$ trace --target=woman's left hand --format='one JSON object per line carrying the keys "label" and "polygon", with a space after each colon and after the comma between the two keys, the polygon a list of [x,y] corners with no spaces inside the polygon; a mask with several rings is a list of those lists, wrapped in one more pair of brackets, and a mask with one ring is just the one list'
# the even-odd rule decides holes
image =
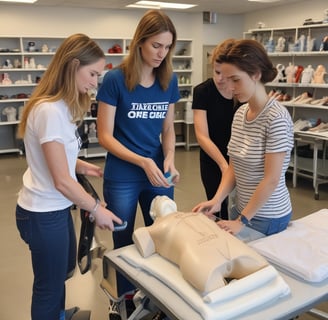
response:
{"label": "woman's left hand", "polygon": [[164,161],[163,165],[164,171],[164,173],[166,173],[168,172],[172,178],[171,184],[176,185],[180,180],[180,175],[179,171],[175,168],[174,163],[172,160],[171,162],[168,156]]}
{"label": "woman's left hand", "polygon": [[243,226],[242,222],[238,220],[219,220],[217,223],[218,226],[224,230],[234,235],[238,234],[241,230],[242,230]]}
{"label": "woman's left hand", "polygon": [[171,177],[171,184],[169,185],[176,185],[180,180],[180,176],[179,172],[175,169],[171,169],[173,170],[164,171],[166,172],[170,172],[169,173]]}

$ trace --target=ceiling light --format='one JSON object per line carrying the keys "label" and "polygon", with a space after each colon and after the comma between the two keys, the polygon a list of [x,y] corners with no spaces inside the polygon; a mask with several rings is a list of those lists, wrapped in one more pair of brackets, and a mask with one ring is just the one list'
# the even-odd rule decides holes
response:
{"label": "ceiling light", "polygon": [[188,4],[176,3],[172,3],[156,1],[138,1],[134,4],[127,5],[127,7],[142,8],[161,9],[188,9],[196,6],[198,5]]}
{"label": "ceiling light", "polygon": [[282,0],[247,0],[250,2],[254,2],[267,3],[278,2]]}
{"label": "ceiling light", "polygon": [[20,3],[33,3],[37,1],[38,0],[0,0],[0,2],[5,2]]}

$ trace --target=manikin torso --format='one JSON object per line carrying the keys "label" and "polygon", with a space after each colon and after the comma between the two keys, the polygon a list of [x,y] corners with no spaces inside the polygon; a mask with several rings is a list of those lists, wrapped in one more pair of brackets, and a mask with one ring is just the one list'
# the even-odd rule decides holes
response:
{"label": "manikin torso", "polygon": [[142,256],[147,257],[155,253],[159,254],[170,261],[178,265],[185,280],[191,284],[202,293],[206,293],[215,290],[227,284],[226,278],[239,279],[257,271],[268,265],[267,261],[244,243],[232,235],[218,227],[215,222],[201,213],[195,213],[191,212],[187,213],[174,211],[174,201],[166,197],[158,197],[154,198],[151,209],[152,213],[156,218],[153,225],[135,230],[133,237],[134,242]]}

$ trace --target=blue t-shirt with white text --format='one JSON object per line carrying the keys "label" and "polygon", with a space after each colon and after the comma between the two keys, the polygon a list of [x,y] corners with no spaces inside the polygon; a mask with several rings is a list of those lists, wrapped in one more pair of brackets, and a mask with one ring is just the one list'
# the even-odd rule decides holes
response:
{"label": "blue t-shirt with white text", "polygon": [[[116,107],[114,130],[114,137],[130,150],[140,155],[152,158],[162,170],[163,164],[163,155],[160,137],[164,120],[170,104],[178,101],[180,97],[177,82],[177,78],[174,73],[167,90],[163,91],[157,78],[152,86],[148,88],[138,85],[133,91],[129,91],[125,85],[124,76],[121,69],[113,69],[105,74],[102,84],[99,89],[96,100],[101,101]],[[109,153],[106,159],[105,174],[105,178],[109,179],[122,181],[127,180],[140,180],[147,179],[143,170],[139,167],[118,158]]]}

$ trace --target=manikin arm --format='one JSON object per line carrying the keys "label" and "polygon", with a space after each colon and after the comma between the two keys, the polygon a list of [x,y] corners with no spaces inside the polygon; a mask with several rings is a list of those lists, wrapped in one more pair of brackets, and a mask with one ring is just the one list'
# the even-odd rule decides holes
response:
{"label": "manikin arm", "polygon": [[146,227],[142,227],[137,229],[136,229],[133,234],[133,240],[139,252],[144,258],[148,258],[150,256],[155,253],[155,245],[153,240],[147,228]]}

